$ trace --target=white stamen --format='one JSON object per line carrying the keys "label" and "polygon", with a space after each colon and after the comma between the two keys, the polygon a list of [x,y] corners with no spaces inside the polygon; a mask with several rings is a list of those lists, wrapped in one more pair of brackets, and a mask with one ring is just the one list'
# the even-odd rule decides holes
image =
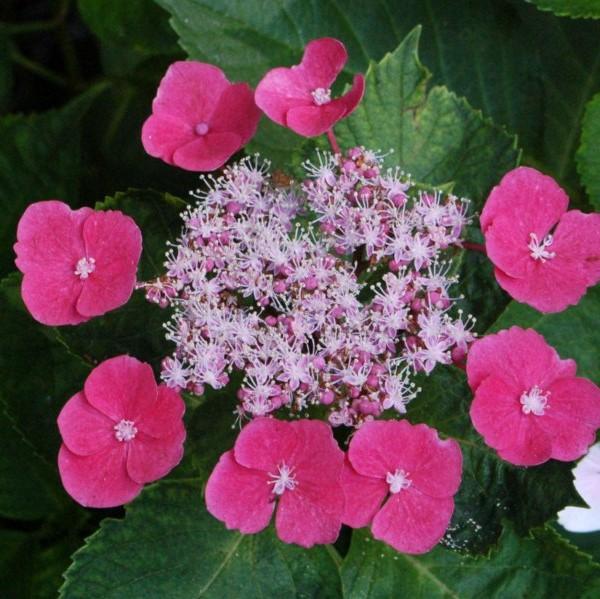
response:
{"label": "white stamen", "polygon": [[522,405],[522,409],[523,413],[528,414],[532,413],[537,416],[542,416],[549,407],[548,402],[548,398],[550,392],[543,393],[540,388],[536,385],[527,392],[523,393],[520,398],[520,402]]}
{"label": "white stamen", "polygon": [[328,88],[317,88],[311,92],[312,97],[315,104],[319,106],[331,102],[331,90]]}
{"label": "white stamen", "polygon": [[206,135],[207,134],[209,129],[209,125],[208,124],[204,122],[199,122],[201,123],[196,124],[195,129],[194,128],[196,134],[200,136]]}
{"label": "white stamen", "polygon": [[115,434],[116,439],[121,442],[126,441],[126,442],[130,441],[134,439],[138,431],[133,421],[122,419],[119,423],[114,426]]}
{"label": "white stamen", "polygon": [[285,463],[278,467],[278,473],[276,474],[269,473],[269,476],[274,479],[268,482],[268,484],[274,484],[273,491],[276,495],[282,495],[286,489],[290,490],[294,490],[298,483],[297,482],[293,473],[293,468],[288,467]]}
{"label": "white stamen", "polygon": [[412,482],[408,477],[410,474],[401,469],[397,469],[394,473],[388,472],[386,476],[386,481],[389,485],[391,494],[395,494],[401,491],[410,487]]}
{"label": "white stamen", "polygon": [[93,258],[82,257],[77,263],[74,272],[74,274],[80,277],[80,279],[87,279],[91,273],[95,270],[95,259]]}
{"label": "white stamen", "polygon": [[550,234],[545,237],[541,242],[538,239],[536,234],[532,232],[530,236],[531,241],[528,245],[531,257],[535,260],[540,260],[544,262],[555,257],[555,252],[548,251],[547,249],[553,242],[553,236]]}

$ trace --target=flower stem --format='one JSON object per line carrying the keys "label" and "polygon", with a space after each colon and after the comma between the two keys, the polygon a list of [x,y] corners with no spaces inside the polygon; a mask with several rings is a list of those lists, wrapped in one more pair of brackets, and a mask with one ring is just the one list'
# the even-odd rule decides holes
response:
{"label": "flower stem", "polygon": [[464,248],[469,250],[476,251],[480,252],[487,255],[486,249],[484,244],[475,243],[466,241],[465,240],[462,244]]}
{"label": "flower stem", "polygon": [[335,154],[340,154],[342,153],[332,128],[330,128],[326,133],[329,143],[332,149]]}

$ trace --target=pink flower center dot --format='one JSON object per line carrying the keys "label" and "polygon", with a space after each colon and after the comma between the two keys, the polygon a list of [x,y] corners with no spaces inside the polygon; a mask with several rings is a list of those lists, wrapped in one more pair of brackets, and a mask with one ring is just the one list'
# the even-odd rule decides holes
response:
{"label": "pink flower center dot", "polygon": [[74,272],[74,274],[80,277],[80,279],[87,279],[91,273],[95,270],[95,258],[90,258],[82,257],[77,263]]}
{"label": "pink flower center dot", "polygon": [[121,442],[125,441],[128,442],[134,439],[138,431],[133,421],[123,419],[114,426],[115,434],[116,439]]}
{"label": "pink flower center dot", "polygon": [[273,491],[276,495],[282,495],[286,489],[292,491],[298,484],[293,473],[293,468],[288,467],[285,463],[278,467],[278,473],[276,474],[269,473],[269,476],[274,480],[268,481],[268,484],[274,484]]}
{"label": "pink flower center dot", "polygon": [[209,130],[209,125],[205,122],[201,122],[197,124],[196,124],[194,129],[196,134],[200,136],[203,136],[207,134]]}
{"label": "pink flower center dot", "polygon": [[555,252],[548,251],[547,249],[553,242],[553,237],[550,233],[540,242],[536,234],[534,233],[530,233],[530,242],[528,245],[531,257],[535,260],[540,260],[544,262],[555,257]]}
{"label": "pink flower center dot", "polygon": [[401,491],[410,487],[412,482],[408,477],[408,473],[401,469],[397,469],[394,473],[388,472],[386,476],[386,481],[389,485],[390,489],[390,493],[395,494]]}
{"label": "pink flower center dot", "polygon": [[523,413],[528,414],[532,413],[537,416],[544,416],[545,410],[549,408],[548,401],[549,392],[543,393],[538,386],[535,386],[527,392],[523,393],[520,398],[520,402],[522,405],[522,409]]}
{"label": "pink flower center dot", "polygon": [[312,97],[315,104],[319,106],[326,104],[331,102],[331,90],[328,88],[317,88],[311,92]]}

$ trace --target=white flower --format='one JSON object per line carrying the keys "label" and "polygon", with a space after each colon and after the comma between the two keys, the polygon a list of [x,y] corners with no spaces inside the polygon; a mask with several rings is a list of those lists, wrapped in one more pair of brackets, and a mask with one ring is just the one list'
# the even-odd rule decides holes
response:
{"label": "white flower", "polygon": [[558,512],[558,522],[566,529],[572,532],[591,532],[600,530],[600,442],[591,447],[586,455],[573,470],[575,488],[590,508],[569,506]]}

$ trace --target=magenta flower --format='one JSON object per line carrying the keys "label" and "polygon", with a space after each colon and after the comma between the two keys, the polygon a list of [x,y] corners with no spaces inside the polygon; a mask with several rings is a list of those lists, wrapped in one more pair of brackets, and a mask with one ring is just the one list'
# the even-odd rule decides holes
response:
{"label": "magenta flower", "polygon": [[451,439],[441,440],[435,430],[423,424],[412,425],[406,420],[396,421],[371,421],[364,424],[356,433],[351,441],[342,479],[345,499],[344,523],[356,528],[370,525],[374,537],[405,553],[417,554],[429,551],[438,543],[446,531],[454,509],[453,497],[461,483],[462,455],[458,443]]}
{"label": "magenta flower", "polygon": [[185,406],[178,393],[162,384],[157,387],[150,365],[124,355],[104,361],[91,372],[84,385],[84,390],[76,394],[65,405],[58,416],[58,424],[63,441],[58,458],[58,465],[63,485],[71,497],[84,506],[102,508],[118,506],[130,501],[138,495],[144,484],[163,477],[180,462],[183,454],[183,444],[186,435],[182,419]]}
{"label": "magenta flower", "polygon": [[19,221],[17,232],[17,242],[14,247],[17,257],[15,263],[24,275],[21,292],[25,305],[36,320],[47,325],[78,324],[117,308],[128,301],[135,287],[137,267],[142,247],[141,232],[132,219],[118,211],[95,211],[87,207],[73,211],[65,203],[55,200],[36,202],[28,207]]}
{"label": "magenta flower", "polygon": [[331,98],[331,86],[347,61],[347,53],[343,44],[334,38],[321,38],[307,43],[301,63],[290,68],[279,67],[268,72],[258,84],[255,94],[256,104],[272,120],[291,129],[300,135],[310,137],[319,135],[327,131],[341,119],[351,114],[362,99],[365,85],[363,74],[359,74],[354,77],[353,86],[346,94],[336,99]]}
{"label": "magenta flower", "polygon": [[317,543],[330,543],[336,540],[341,526],[341,519],[344,503],[341,484],[344,455],[333,438],[331,428],[321,421],[305,420],[290,422],[267,418],[257,418],[243,428],[235,443],[234,449],[223,454],[207,482],[205,497],[208,510],[213,516],[225,523],[228,529],[237,529],[246,534],[259,532],[268,525],[277,506],[275,524],[278,537],[285,542],[310,547]]}
{"label": "magenta flower", "polygon": [[518,301],[529,304],[542,312],[558,312],[579,301],[588,287],[596,284],[600,279],[600,214],[585,214],[577,210],[567,211],[569,198],[553,179],[530,167],[519,167],[506,174],[498,186],[493,189],[481,214],[481,225],[486,241],[486,251],[495,267],[495,275],[499,285]]}
{"label": "magenta flower", "polygon": [[153,112],[143,125],[142,142],[147,153],[168,163],[192,171],[212,171],[222,166],[229,158],[249,141],[256,131],[261,112],[255,106],[252,89],[245,83],[230,83],[221,69],[209,64],[192,61],[179,61],[171,64],[160,84],[152,105]]}
{"label": "magenta flower", "polygon": [[489,335],[475,342],[468,353],[467,364],[468,382],[475,396],[470,409],[472,422],[487,444],[497,450],[500,457],[514,464],[528,466],[540,464],[552,458],[563,461],[571,461],[581,457],[595,440],[596,431],[600,426],[600,389],[587,379],[576,377],[576,363],[572,360],[561,360],[555,349],[548,345],[543,337],[532,329],[525,330],[514,326],[497,334]]}

